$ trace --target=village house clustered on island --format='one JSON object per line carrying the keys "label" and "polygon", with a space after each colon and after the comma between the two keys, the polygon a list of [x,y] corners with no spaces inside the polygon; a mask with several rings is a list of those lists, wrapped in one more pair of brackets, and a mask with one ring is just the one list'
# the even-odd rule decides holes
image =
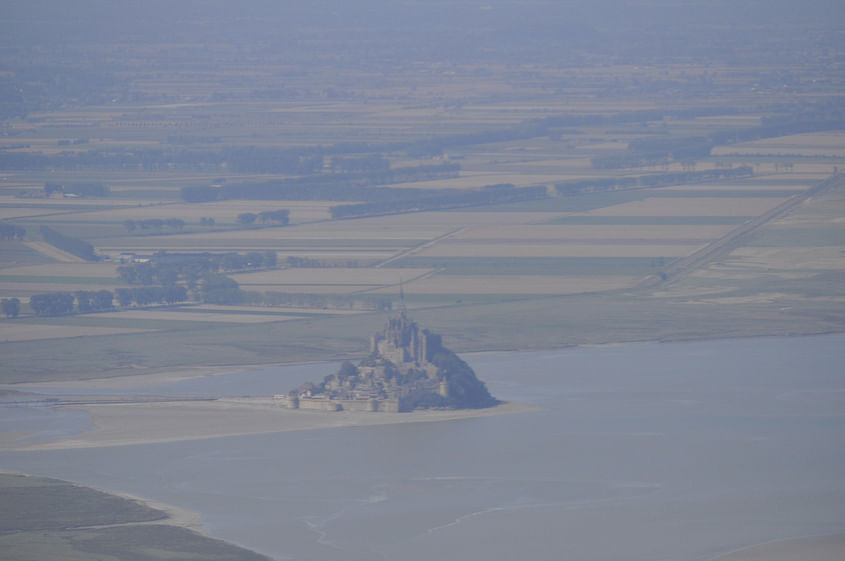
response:
{"label": "village house clustered on island", "polygon": [[336,374],[329,375],[320,383],[306,383],[282,397],[289,408],[334,411],[406,412],[417,409],[436,408],[460,409],[489,407],[499,403],[489,392],[470,367],[453,352],[443,346],[441,336],[420,328],[403,309],[398,315],[390,319],[382,332],[374,334],[370,339],[370,355],[356,366],[346,360]]}

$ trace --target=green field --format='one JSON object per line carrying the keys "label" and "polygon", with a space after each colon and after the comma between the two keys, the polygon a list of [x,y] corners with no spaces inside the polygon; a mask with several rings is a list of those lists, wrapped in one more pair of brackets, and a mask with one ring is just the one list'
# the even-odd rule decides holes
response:
{"label": "green field", "polygon": [[167,524],[167,514],[138,502],[59,480],[0,473],[0,494],[4,505],[0,512],[0,546],[5,561],[33,561],[37,559],[60,559],[70,561],[87,561],[92,559],[136,561],[194,559],[229,561],[267,561],[266,557],[204,536],[182,527]]}

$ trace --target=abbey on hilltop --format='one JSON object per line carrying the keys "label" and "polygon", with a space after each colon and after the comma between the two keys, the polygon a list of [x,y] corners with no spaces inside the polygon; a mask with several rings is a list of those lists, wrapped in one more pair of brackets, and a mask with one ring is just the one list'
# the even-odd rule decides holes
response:
{"label": "abbey on hilltop", "polygon": [[453,352],[443,346],[441,336],[420,328],[408,317],[403,307],[398,316],[390,319],[382,332],[374,334],[370,339],[370,355],[356,366],[347,360],[336,374],[329,375],[320,383],[307,383],[283,396],[288,407],[302,409],[401,412],[427,408],[482,408],[498,404],[468,365]]}

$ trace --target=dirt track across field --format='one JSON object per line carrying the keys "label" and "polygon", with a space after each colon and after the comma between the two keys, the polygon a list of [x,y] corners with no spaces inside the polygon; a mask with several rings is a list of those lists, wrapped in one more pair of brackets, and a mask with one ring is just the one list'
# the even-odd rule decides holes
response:
{"label": "dirt track across field", "polygon": [[63,263],[86,263],[87,261],[77,256],[59,249],[47,243],[31,241],[32,242],[24,242],[25,245],[47,257]]}
{"label": "dirt track across field", "polygon": [[819,195],[832,188],[845,184],[845,173],[836,173],[802,193],[795,195],[767,212],[747,222],[724,236],[692,254],[669,265],[658,275],[654,275],[645,279],[634,288],[641,289],[652,289],[693,270],[699,268],[733,250],[741,239],[748,236],[754,231],[772,220],[782,216],[811,197]]}

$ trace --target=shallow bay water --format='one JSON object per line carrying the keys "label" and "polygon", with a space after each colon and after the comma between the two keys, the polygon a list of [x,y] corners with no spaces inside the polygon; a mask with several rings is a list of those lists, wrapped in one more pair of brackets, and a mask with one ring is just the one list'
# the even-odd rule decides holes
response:
{"label": "shallow bay water", "polygon": [[[102,488],[126,492],[200,512],[207,532],[279,559],[500,560],[704,560],[726,551],[776,539],[845,532],[845,336],[744,339],[665,344],[632,344],[532,352],[475,354],[465,357],[498,398],[537,404],[541,411],[454,421],[307,431],[107,448],[0,453],[0,468],[62,478]],[[318,379],[338,366],[336,364],[282,367],[192,380],[157,388],[137,388],[138,393],[253,395],[280,393],[307,379]],[[26,430],[28,419],[21,415],[18,430]]]}

